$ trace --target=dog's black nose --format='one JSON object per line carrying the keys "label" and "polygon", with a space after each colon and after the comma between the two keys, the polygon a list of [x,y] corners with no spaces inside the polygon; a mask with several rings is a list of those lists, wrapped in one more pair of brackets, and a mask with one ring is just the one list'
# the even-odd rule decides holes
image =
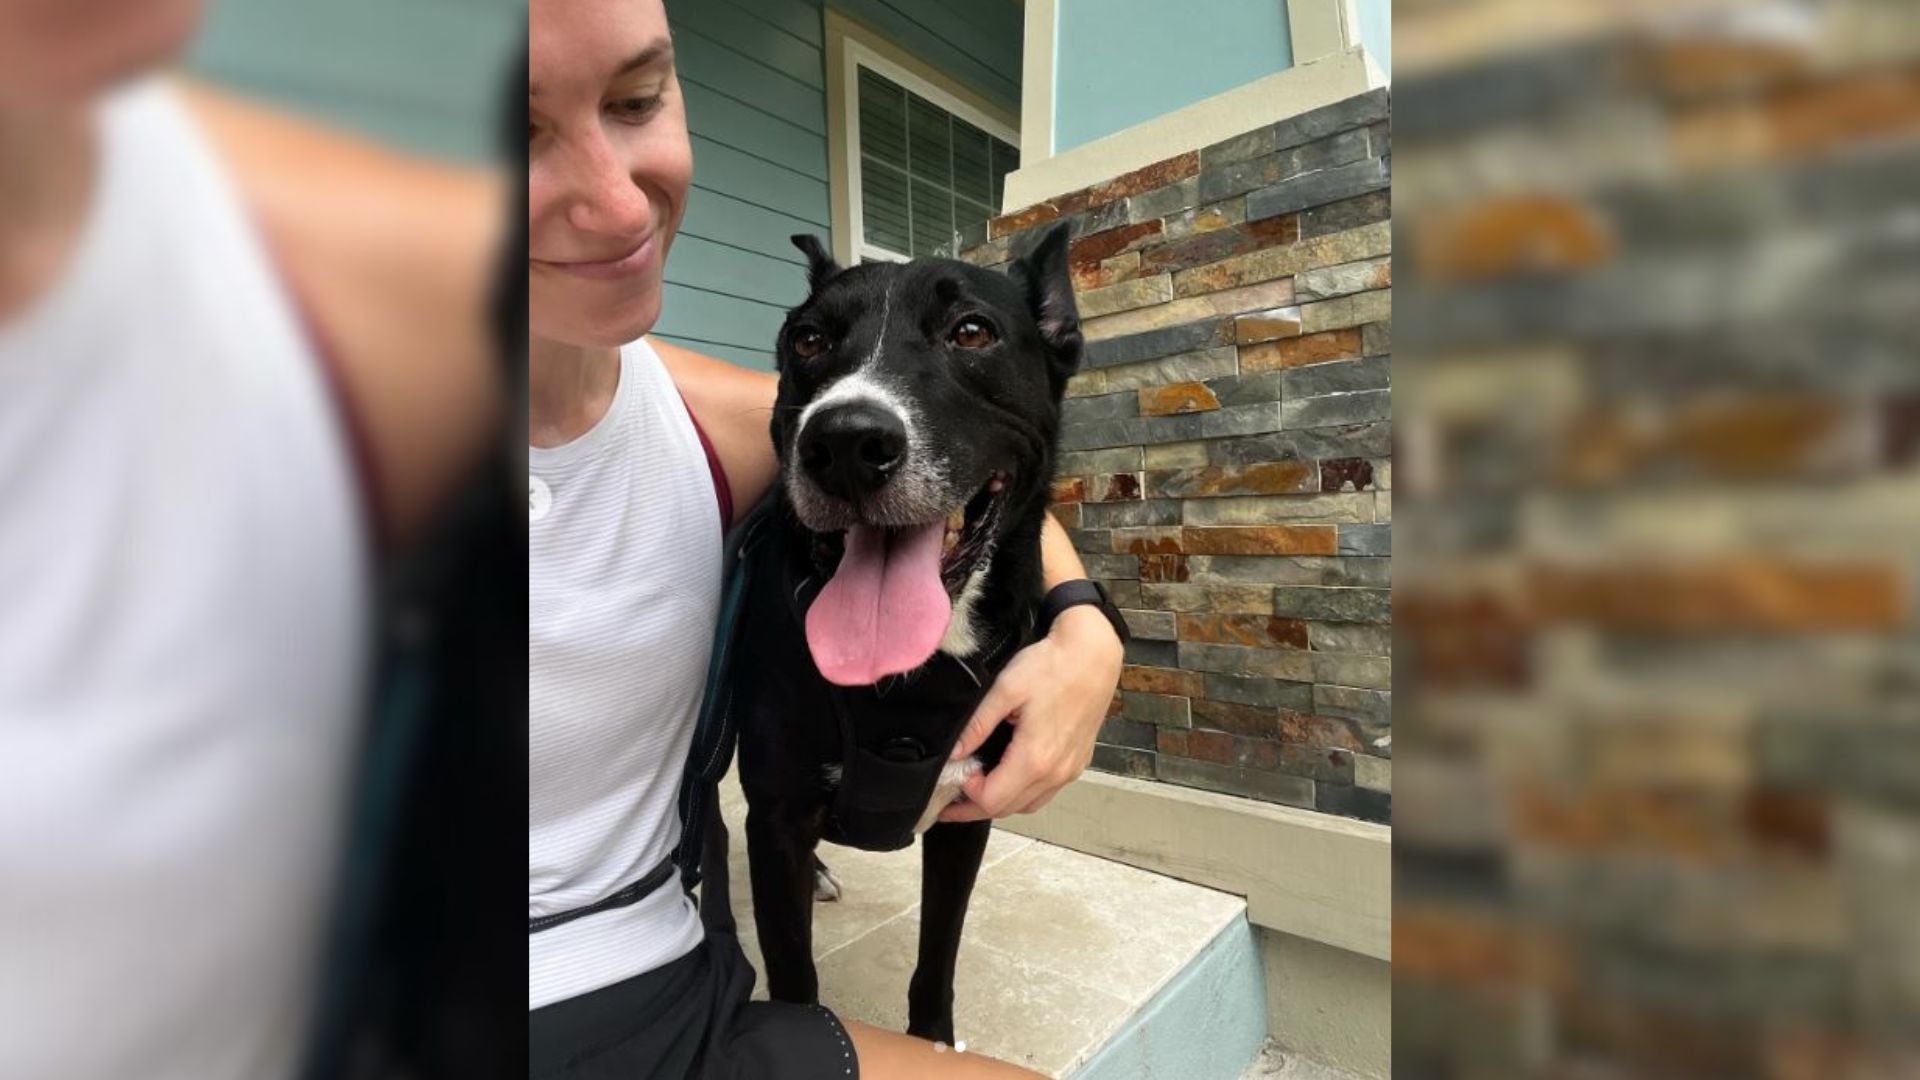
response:
{"label": "dog's black nose", "polygon": [[809,420],[798,445],[799,462],[816,483],[827,492],[849,500],[869,495],[881,487],[904,460],[908,447],[906,429],[901,419],[889,410],[859,401],[825,408]]}

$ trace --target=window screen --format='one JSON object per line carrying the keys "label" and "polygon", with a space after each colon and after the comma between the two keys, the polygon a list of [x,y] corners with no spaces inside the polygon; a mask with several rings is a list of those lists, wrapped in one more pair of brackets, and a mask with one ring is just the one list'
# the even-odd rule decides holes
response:
{"label": "window screen", "polygon": [[987,221],[1000,205],[1006,174],[1018,166],[1018,149],[868,69],[860,68],[858,97],[863,243],[899,256],[950,255],[955,231]]}

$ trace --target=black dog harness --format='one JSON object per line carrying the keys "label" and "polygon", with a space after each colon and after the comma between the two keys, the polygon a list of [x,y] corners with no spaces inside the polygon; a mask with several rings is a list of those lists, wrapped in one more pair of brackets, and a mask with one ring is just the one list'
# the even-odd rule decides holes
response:
{"label": "black dog harness", "polygon": [[[1022,634],[1010,633],[978,659],[977,669],[945,653],[936,652],[926,665],[907,676],[895,676],[877,686],[831,687],[827,692],[841,740],[842,773],[822,836],[833,843],[871,851],[897,851],[913,843],[916,824],[925,812],[943,770],[965,727],[957,724],[944,744],[928,746],[909,736],[886,737],[878,746],[865,746],[856,738],[858,716],[887,708],[886,695],[900,680],[911,679],[916,707],[965,717],[984,695],[985,680],[1002,657],[1024,640]],[[807,602],[795,597],[796,617],[803,617]]]}

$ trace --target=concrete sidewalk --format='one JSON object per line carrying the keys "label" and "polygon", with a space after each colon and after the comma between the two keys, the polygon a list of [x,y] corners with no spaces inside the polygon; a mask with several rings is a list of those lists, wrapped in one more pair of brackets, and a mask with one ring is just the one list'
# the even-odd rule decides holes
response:
{"label": "concrete sidewalk", "polygon": [[[1259,1051],[1266,1029],[1258,963],[1241,898],[996,829],[970,907],[956,984],[956,1037],[970,1049],[1015,1062],[1054,1077],[1074,1075],[1103,1080],[1156,1076],[1193,1080],[1240,1077]],[[823,1003],[846,1017],[902,1031],[918,933],[919,850],[873,854],[824,844],[820,854],[844,887],[841,901],[815,904],[814,940]],[[743,799],[731,774],[722,787],[723,809],[734,841],[730,855],[734,905],[748,957],[759,967],[746,858]]]}

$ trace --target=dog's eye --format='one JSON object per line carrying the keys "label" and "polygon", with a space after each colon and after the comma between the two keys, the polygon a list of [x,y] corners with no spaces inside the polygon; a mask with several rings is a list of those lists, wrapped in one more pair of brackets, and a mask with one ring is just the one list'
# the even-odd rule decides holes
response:
{"label": "dog's eye", "polygon": [[791,348],[795,355],[802,359],[810,359],[818,356],[826,351],[828,346],[826,335],[815,328],[802,328],[794,332],[791,342]]}
{"label": "dog's eye", "polygon": [[984,320],[976,317],[967,317],[958,322],[949,334],[949,340],[953,345],[967,349],[979,349],[992,345],[998,338],[992,326]]}

